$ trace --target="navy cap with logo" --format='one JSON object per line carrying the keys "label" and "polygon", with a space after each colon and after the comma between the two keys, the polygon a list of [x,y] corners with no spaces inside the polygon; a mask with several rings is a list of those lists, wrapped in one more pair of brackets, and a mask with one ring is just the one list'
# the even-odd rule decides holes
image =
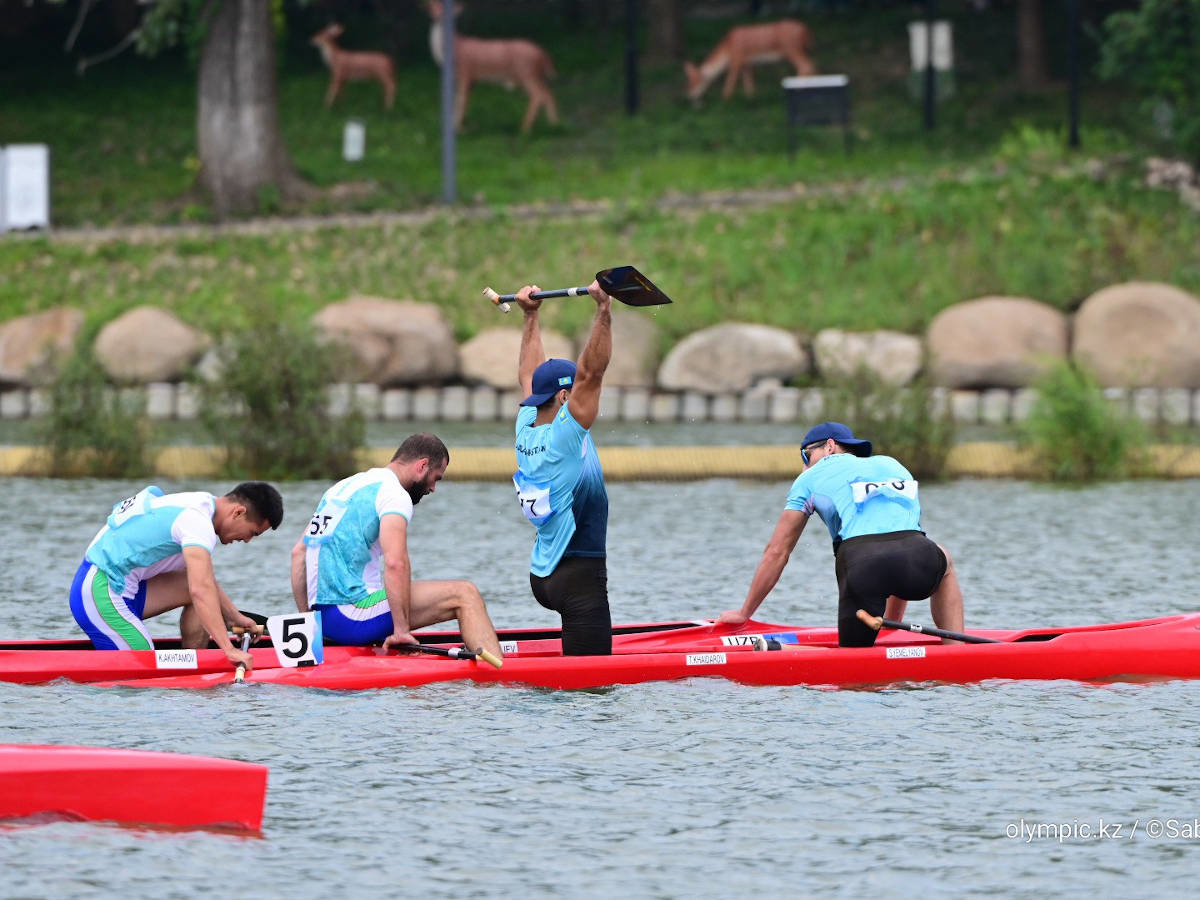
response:
{"label": "navy cap with logo", "polygon": [[849,427],[844,424],[835,422],[825,422],[812,427],[805,436],[801,444],[801,448],[806,448],[813,444],[822,442],[830,438],[849,449],[854,455],[862,457],[870,456],[872,451],[872,445],[870,441],[856,438]]}
{"label": "navy cap with logo", "polygon": [[576,373],[576,364],[568,360],[552,358],[538,366],[533,373],[531,384],[531,394],[520,402],[521,406],[539,406],[554,396],[559,390],[572,388]]}

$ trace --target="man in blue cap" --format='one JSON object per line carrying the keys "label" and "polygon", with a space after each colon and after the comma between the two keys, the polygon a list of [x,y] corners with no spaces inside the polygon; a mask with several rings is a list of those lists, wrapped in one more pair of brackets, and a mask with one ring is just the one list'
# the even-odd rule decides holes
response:
{"label": "man in blue cap", "polygon": [[932,619],[940,629],[963,631],[962,594],[950,554],[921,531],[918,483],[901,463],[889,456],[871,456],[872,442],[856,438],[847,425],[826,421],[810,429],[800,446],[804,469],[793,484],[784,509],[759,564],[741,609],[723,612],[718,622],[740,625],[752,616],[778,581],[799,538],[814,511],[822,519],[832,536],[839,595],[838,633],[840,646],[873,646],[877,633],[856,618],[858,608],[874,616],[902,619],[907,602],[930,598]]}
{"label": "man in blue cap", "polygon": [[611,299],[594,280],[588,290],[597,307],[588,339],[577,363],[561,359],[546,359],[537,316],[541,301],[529,298],[538,286],[526,286],[515,296],[525,315],[519,361],[519,381],[525,396],[516,420],[515,447],[518,469],[513,478],[522,511],[537,530],[531,557],[530,582],[536,602],[562,616],[562,647],[564,655],[606,655],[611,653],[611,617],[607,594],[606,543],[608,504],[602,469],[589,430],[597,418],[603,377],[611,356]]}

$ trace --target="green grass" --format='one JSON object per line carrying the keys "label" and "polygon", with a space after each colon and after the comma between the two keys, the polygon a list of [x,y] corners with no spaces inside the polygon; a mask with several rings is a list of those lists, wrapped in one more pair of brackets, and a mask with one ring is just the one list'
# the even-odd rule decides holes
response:
{"label": "green grass", "polygon": [[[0,320],[63,303],[85,309],[93,326],[136,304],[156,304],[209,331],[249,324],[246,310],[263,306],[299,318],[354,292],[437,302],[463,339],[502,320],[479,296],[484,284],[508,291],[531,279],[550,287],[584,282],[601,266],[630,262],[642,267],[677,303],[656,312],[665,344],[697,328],[725,320],[751,320],[809,332],[828,326],[919,331],[946,305],[987,293],[1030,296],[1068,310],[1103,285],[1137,277],[1200,291],[1200,220],[1169,193],[1143,189],[1139,159],[1151,148],[1121,92],[1084,82],[1084,156],[1064,149],[1065,94],[1060,86],[1032,96],[1011,87],[1012,10],[977,15],[953,8],[959,93],[939,107],[937,131],[923,130],[920,104],[907,94],[907,11],[874,11],[870,17],[810,14],[820,70],[850,73],[854,92],[855,145],[846,155],[838,129],[805,129],[796,158],[787,158],[778,69],[757,72],[758,95],[722,103],[714,88],[699,111],[684,102],[680,70],[643,61],[642,112],[630,119],[622,109],[620,21],[582,48],[556,17],[494,20],[495,33],[527,33],[554,50],[562,124],[517,137],[524,97],[487,85],[476,88],[458,151],[459,197],[486,205],[493,218],[450,212],[423,225],[304,231],[283,227],[271,236],[178,236],[147,244],[119,238],[90,244],[40,239],[0,240]],[[56,226],[206,222],[212,214],[195,192],[194,74],[181,59],[120,58],[76,79],[65,60],[16,54],[0,78],[0,143],[47,140],[52,146],[52,216]],[[375,84],[352,84],[332,112],[321,107],[327,75],[295,25],[280,74],[280,115],[289,148],[301,173],[323,191],[295,213],[415,209],[441,200],[438,78],[421,34],[407,34],[399,60],[397,106],[385,114]],[[675,212],[659,202],[669,196],[747,188],[788,188],[793,201],[750,208],[708,202]],[[606,201],[609,213],[577,220],[507,212],[509,203]],[[340,159],[342,127],[351,115],[367,123],[367,157],[356,165]],[[698,19],[687,23],[691,59],[710,47],[730,22]],[[587,304],[561,302],[547,312],[551,324],[573,332],[588,320]],[[368,26],[348,32],[346,46],[372,46]],[[1083,174],[1088,156],[1108,161],[1103,178]],[[479,34],[492,26],[478,14],[463,30]]]}

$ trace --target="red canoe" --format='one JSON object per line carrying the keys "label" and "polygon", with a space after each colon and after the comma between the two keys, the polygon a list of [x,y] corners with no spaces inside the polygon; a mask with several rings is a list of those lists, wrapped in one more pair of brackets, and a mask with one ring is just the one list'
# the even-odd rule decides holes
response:
{"label": "red canoe", "polygon": [[268,773],[266,766],[224,759],[159,752],[88,747],[0,744],[0,819],[47,815],[69,819],[187,827],[216,827],[258,831],[261,827]]}
{"label": "red canoe", "polygon": [[[974,682],[989,679],[1063,679],[1108,681],[1132,678],[1200,678],[1200,613],[1081,627],[970,631],[999,643],[943,645],[931,636],[906,632],[884,632],[874,648],[837,648],[835,630],[750,622],[738,627],[682,622],[618,626],[614,631],[614,654],[610,657],[562,657],[558,630],[500,632],[505,658],[501,670],[476,661],[383,652],[377,648],[326,646],[324,664],[308,668],[282,668],[270,643],[252,650],[256,665],[247,682],[333,689],[366,689],[460,680],[565,689],[698,677],[720,677],[747,684],[848,686],[905,682]],[[112,685],[184,688],[207,688],[230,683],[234,676],[222,653],[214,650],[180,651],[167,646],[157,651],[93,651],[83,642],[0,643],[0,680],[33,683],[61,678]],[[422,642],[446,647],[460,638],[453,632],[422,633]],[[754,635],[772,636],[782,644],[781,650],[756,651]]]}

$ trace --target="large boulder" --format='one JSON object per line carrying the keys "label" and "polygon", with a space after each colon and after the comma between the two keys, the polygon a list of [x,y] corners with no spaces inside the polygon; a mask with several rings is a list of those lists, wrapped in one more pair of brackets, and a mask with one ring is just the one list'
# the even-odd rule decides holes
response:
{"label": "large boulder", "polygon": [[849,332],[838,329],[822,329],[813,341],[813,355],[817,373],[825,380],[833,380],[853,374],[861,366],[888,384],[901,386],[909,383],[919,373],[922,363],[922,346],[920,338],[894,331]]}
{"label": "large boulder", "polygon": [[[614,308],[612,314],[612,356],[604,378],[604,386],[629,387],[653,387],[659,358],[659,328],[651,316],[630,310]],[[590,331],[590,324],[577,336],[577,346],[582,350]]]}
{"label": "large boulder", "polygon": [[20,387],[46,381],[54,375],[55,359],[70,353],[84,324],[85,317],[81,311],[65,307],[57,307],[46,311],[16,318],[0,325],[0,387]]}
{"label": "large boulder", "polygon": [[[498,389],[514,389],[517,385],[517,370],[522,333],[520,329],[509,327],[497,327],[483,331],[462,345],[460,351],[462,362],[462,375],[465,381],[485,384]],[[544,349],[548,358],[576,359],[571,340],[557,331],[542,328],[541,335]]]}
{"label": "large boulder", "polygon": [[1094,373],[1103,387],[1165,387],[1200,388],[1200,299],[1168,284],[1131,282],[1104,288],[1088,298],[1075,315],[1073,357]]}
{"label": "large boulder", "polygon": [[455,379],[459,371],[459,354],[452,330],[439,308],[430,304],[362,296],[356,296],[324,307],[314,316],[313,322],[318,332],[346,347],[351,355],[353,371],[347,375],[349,380],[375,383],[385,386],[433,384]]}
{"label": "large boulder", "polygon": [[934,318],[926,334],[932,378],[935,383],[953,388],[1027,387],[1052,365],[1067,358],[1069,339],[1069,321],[1066,315],[1045,303],[1026,298],[991,296],[963,302],[945,309]]}
{"label": "large boulder", "polygon": [[129,310],[105,325],[98,334],[93,349],[98,362],[112,380],[121,383],[142,383],[181,380],[211,345],[211,339],[204,333],[184,323],[171,313],[148,305]]}
{"label": "large boulder", "polygon": [[658,372],[658,384],[666,390],[691,390],[708,393],[745,390],[761,380],[771,378],[789,381],[809,369],[808,354],[791,332],[770,326],[740,323],[724,323],[692,333],[669,351]]}

